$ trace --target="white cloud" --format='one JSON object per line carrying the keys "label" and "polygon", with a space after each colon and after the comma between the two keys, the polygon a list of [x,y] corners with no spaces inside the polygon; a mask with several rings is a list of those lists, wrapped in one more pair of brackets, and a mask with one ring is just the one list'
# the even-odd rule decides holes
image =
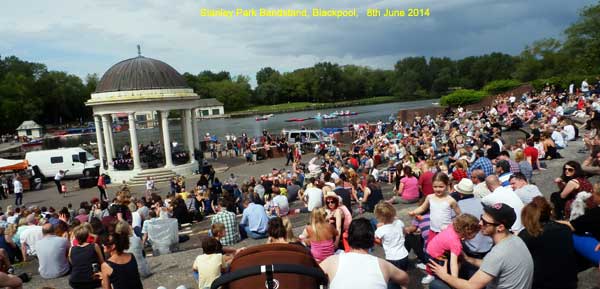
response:
{"label": "white cloud", "polygon": [[[232,2],[209,0],[152,1],[128,0],[95,1],[91,0],[70,0],[40,1],[28,0],[3,4],[0,21],[0,55],[16,55],[24,59],[45,63],[52,69],[62,70],[82,76],[91,73],[101,74],[114,63],[136,55],[136,45],[141,43],[143,55],[168,62],[181,72],[197,73],[203,70],[226,70],[234,74],[244,74],[253,78],[260,67],[270,66],[281,71],[288,71],[323,61],[391,68],[399,58],[411,55],[462,57],[498,51],[516,54],[527,44],[537,39],[559,36],[566,26],[577,18],[577,10],[594,0],[579,0],[566,3],[560,0],[509,1],[473,0],[449,1],[421,0],[383,0],[379,1],[347,0],[272,1]],[[298,8],[307,7],[337,8],[356,7],[363,11],[367,8],[403,8],[416,7],[431,8],[430,18],[368,18],[364,16],[351,19],[287,18],[206,18],[199,15],[200,7],[235,8],[242,7]]]}

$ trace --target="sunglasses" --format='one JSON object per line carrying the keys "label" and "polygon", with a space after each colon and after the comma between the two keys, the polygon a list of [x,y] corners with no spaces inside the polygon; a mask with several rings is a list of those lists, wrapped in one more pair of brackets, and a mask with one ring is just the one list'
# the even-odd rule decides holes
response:
{"label": "sunglasses", "polygon": [[338,202],[332,201],[326,201],[327,204],[335,204]]}
{"label": "sunglasses", "polygon": [[501,225],[502,224],[490,222],[486,221],[483,217],[483,216],[484,215],[480,216],[480,220],[484,226],[490,225],[497,226]]}
{"label": "sunglasses", "polygon": [[576,170],[574,168],[566,167],[563,169],[568,172],[573,172]]}

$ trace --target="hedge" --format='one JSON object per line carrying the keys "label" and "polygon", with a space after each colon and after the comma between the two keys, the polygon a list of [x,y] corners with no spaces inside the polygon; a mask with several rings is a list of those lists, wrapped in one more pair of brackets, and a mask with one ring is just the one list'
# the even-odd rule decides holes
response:
{"label": "hedge", "polygon": [[443,106],[451,106],[466,105],[476,103],[480,101],[485,97],[488,96],[488,93],[484,91],[479,91],[468,89],[460,89],[442,97],[439,103]]}
{"label": "hedge", "polygon": [[515,88],[520,86],[521,84],[522,83],[517,80],[511,79],[507,79],[503,80],[498,80],[492,81],[485,85],[482,90],[485,91],[491,95],[499,94]]}

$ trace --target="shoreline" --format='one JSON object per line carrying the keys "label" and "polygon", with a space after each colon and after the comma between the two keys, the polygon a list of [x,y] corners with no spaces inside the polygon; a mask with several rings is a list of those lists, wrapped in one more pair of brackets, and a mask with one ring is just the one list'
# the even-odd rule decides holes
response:
{"label": "shoreline", "polygon": [[[381,96],[383,97],[375,97],[356,100],[346,101],[331,103],[309,103],[307,102],[287,103],[269,106],[256,106],[258,109],[251,108],[247,110],[228,112],[229,117],[233,118],[237,118],[274,113],[284,113],[306,111],[312,111],[316,110],[347,107],[363,105],[373,105],[389,103],[395,103],[424,100],[435,100],[440,98],[418,98],[418,99],[403,97]],[[300,107],[280,108],[282,106],[289,105],[291,106],[296,104]]]}

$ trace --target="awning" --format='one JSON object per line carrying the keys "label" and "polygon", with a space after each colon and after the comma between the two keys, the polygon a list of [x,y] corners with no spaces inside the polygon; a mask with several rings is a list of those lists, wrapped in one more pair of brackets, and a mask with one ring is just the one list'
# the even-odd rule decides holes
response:
{"label": "awning", "polygon": [[28,161],[26,160],[21,160],[1,159],[0,157],[0,171],[24,170],[28,169]]}

